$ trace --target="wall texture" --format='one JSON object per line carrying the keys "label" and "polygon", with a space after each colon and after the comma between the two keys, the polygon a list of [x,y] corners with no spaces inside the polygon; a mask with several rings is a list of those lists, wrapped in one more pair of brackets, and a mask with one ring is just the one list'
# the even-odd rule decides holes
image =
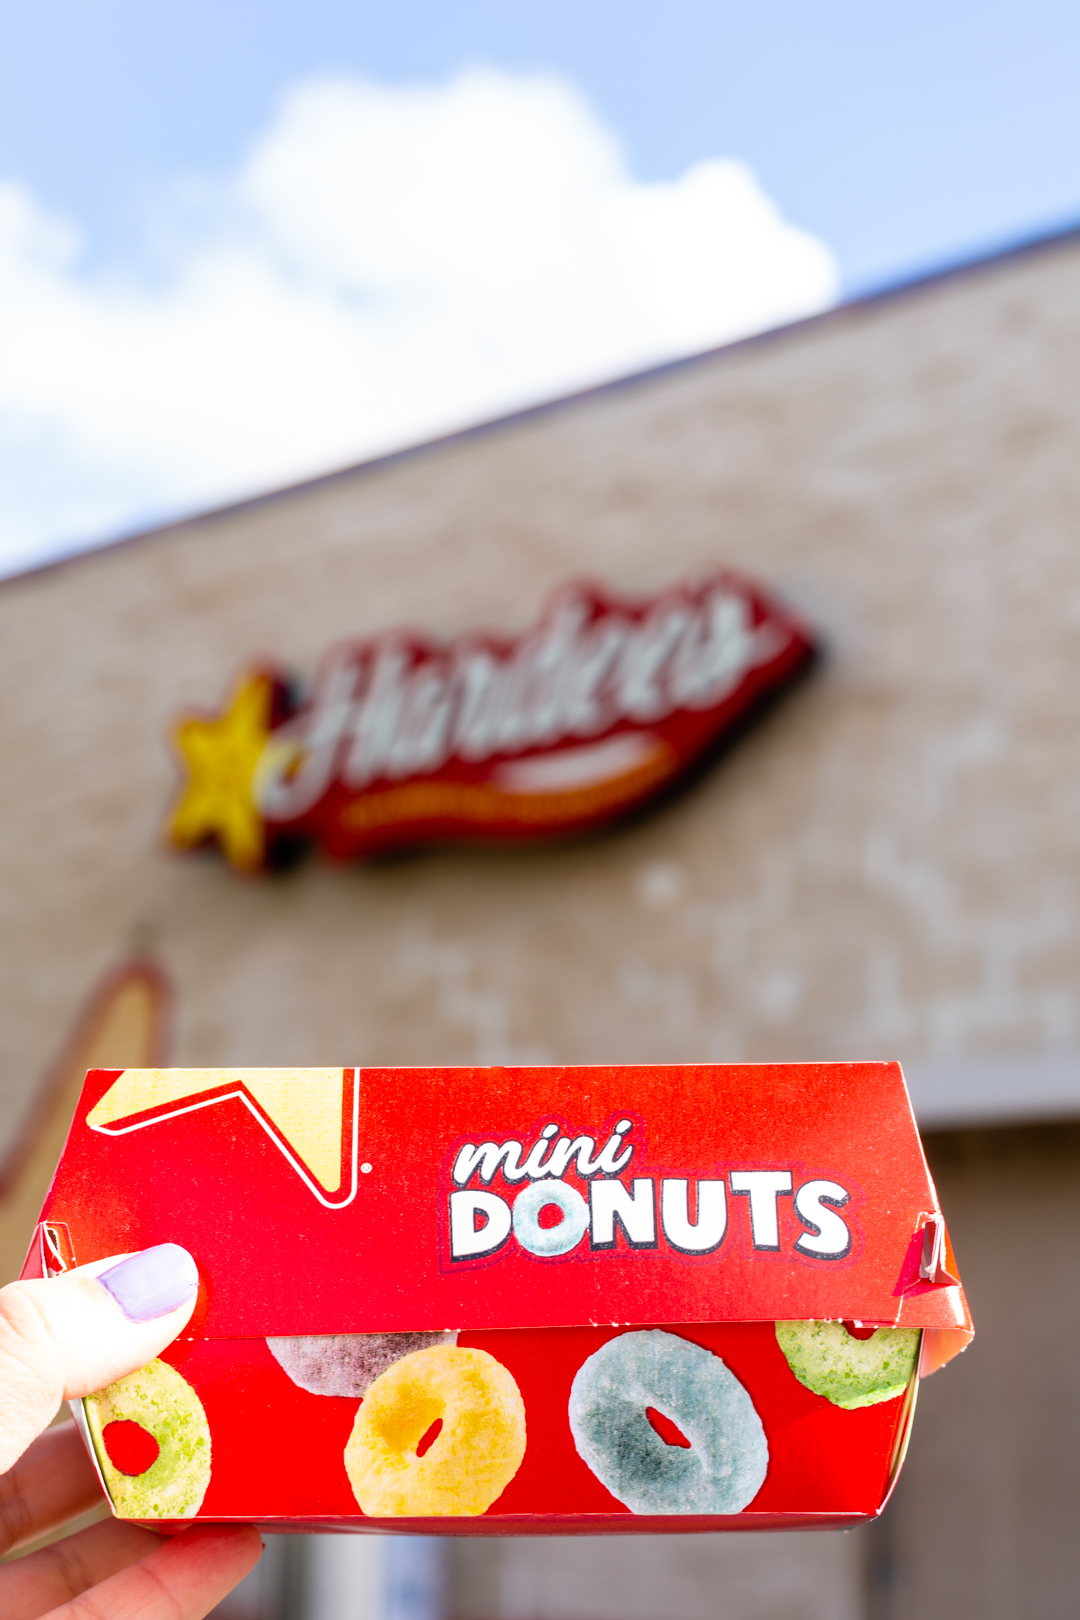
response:
{"label": "wall texture", "polygon": [[[1080,250],[1071,244],[960,276],[393,462],[171,530],[7,585],[0,592],[0,654],[9,698],[0,721],[0,877],[6,942],[0,1080],[9,1120],[95,976],[135,943],[153,951],[177,986],[176,1056],[185,1062],[923,1056],[1071,1049],[1080,1043],[1080,928],[1074,671],[1080,649],[1080,459],[1074,452],[1080,417]],[[631,593],[720,561],[752,571],[810,613],[830,648],[826,667],[676,807],[618,835],[558,851],[441,853],[351,872],[310,864],[278,882],[242,882],[212,858],[174,859],[161,849],[160,829],[176,780],[164,733],[178,707],[218,704],[240,666],[263,654],[307,675],[333,639],[410,621],[444,632],[528,623],[547,591],[569,575],[592,573]]]}

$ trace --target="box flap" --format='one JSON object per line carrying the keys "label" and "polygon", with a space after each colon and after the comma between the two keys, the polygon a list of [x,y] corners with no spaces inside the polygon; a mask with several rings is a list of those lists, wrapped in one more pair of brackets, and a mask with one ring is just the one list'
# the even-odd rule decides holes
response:
{"label": "box flap", "polygon": [[964,1337],[971,1325],[898,1064],[858,1063],[523,1068],[91,1070],[44,1214],[43,1264],[54,1269],[165,1241],[181,1242],[195,1255],[206,1286],[189,1334],[196,1337],[826,1318],[927,1328]]}

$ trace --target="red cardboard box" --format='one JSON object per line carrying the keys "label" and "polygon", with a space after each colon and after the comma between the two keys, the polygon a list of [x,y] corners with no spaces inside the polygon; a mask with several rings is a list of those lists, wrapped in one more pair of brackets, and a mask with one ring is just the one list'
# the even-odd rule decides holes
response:
{"label": "red cardboard box", "polygon": [[919,1381],[970,1341],[970,1319],[899,1067],[895,1063],[437,1069],[91,1070],[24,1275],[39,1275],[170,1240],[190,1249],[203,1277],[198,1306],[186,1332],[151,1367],[82,1404],[83,1429],[117,1514],[165,1529],[199,1519],[252,1521],[270,1528],[508,1533],[627,1532],[847,1526],[878,1514],[900,1469]]}

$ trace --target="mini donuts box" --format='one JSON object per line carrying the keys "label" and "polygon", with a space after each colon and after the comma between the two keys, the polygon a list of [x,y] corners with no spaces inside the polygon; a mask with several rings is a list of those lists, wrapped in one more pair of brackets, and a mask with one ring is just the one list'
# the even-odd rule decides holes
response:
{"label": "mini donuts box", "polygon": [[167,1241],[185,1245],[200,1267],[200,1299],[185,1333],[150,1365],[75,1407],[116,1515],[167,1530],[196,1520],[253,1522],[272,1529],[539,1534],[844,1527],[875,1516],[888,1496],[906,1449],[919,1380],[968,1344],[971,1321],[899,1068],[896,1063],[481,1068],[141,1069],[91,1071],[23,1275],[43,1275]]}

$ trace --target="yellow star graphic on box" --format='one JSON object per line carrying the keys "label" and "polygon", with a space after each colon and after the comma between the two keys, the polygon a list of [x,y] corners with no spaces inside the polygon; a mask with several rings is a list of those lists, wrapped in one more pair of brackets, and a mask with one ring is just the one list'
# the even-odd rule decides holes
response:
{"label": "yellow star graphic on box", "polygon": [[261,867],[265,852],[264,826],[252,794],[252,776],[270,733],[273,682],[267,674],[254,674],[240,682],[226,711],[215,719],[187,716],[176,725],[173,736],[188,771],[188,781],[168,827],[171,840],[182,848],[193,848],[214,837],[233,866],[251,872]]}
{"label": "yellow star graphic on box", "polygon": [[[342,1188],[342,1147],[349,1120],[342,1108],[346,1094],[343,1069],[128,1069],[124,1070],[86,1117],[91,1129],[108,1134],[125,1134],[188,1113],[194,1100],[214,1092],[209,1104],[254,1100],[265,1119],[252,1109],[261,1125],[281,1144],[299,1157],[327,1194],[348,1193],[348,1187]],[[132,1125],[132,1118],[153,1110],[152,1116]]]}

